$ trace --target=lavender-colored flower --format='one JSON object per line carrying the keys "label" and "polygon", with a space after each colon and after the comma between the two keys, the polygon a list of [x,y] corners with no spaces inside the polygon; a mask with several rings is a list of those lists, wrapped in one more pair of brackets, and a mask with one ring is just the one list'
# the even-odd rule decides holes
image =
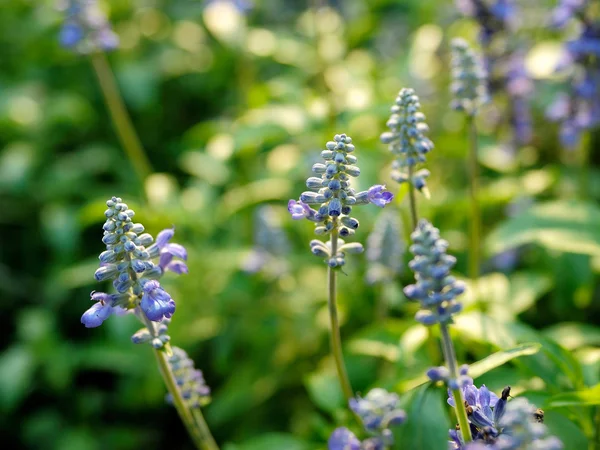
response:
{"label": "lavender-colored flower", "polygon": [[417,228],[411,235],[413,245],[409,248],[415,257],[408,265],[415,274],[416,284],[409,285],[404,288],[404,293],[409,300],[418,301],[421,305],[421,309],[415,316],[416,320],[428,326],[440,323],[450,323],[453,315],[461,310],[463,306],[455,299],[465,291],[465,285],[450,275],[450,271],[456,262],[456,258],[446,253],[448,242],[440,238],[439,230],[423,219],[418,224]]}
{"label": "lavender-colored flower", "polygon": [[[159,263],[158,265],[163,273],[169,271],[179,274],[188,274],[188,267],[182,260],[187,260],[187,250],[182,245],[168,242],[174,235],[174,229],[164,229],[157,235],[156,242],[148,248],[148,252],[151,258],[159,256]],[[176,256],[180,260],[173,260]]]}
{"label": "lavender-colored flower", "polygon": [[482,45],[487,46],[497,34],[513,28],[517,15],[515,4],[513,0],[455,0],[455,4],[457,8],[463,15],[473,18],[478,24],[480,28],[479,39]]}
{"label": "lavender-colored flower", "polygon": [[85,326],[87,328],[99,327],[109,316],[113,314],[113,296],[100,292],[92,292],[91,299],[97,302],[81,316],[81,321]]}
{"label": "lavender-colored flower", "polygon": [[367,194],[368,201],[373,204],[382,208],[387,204],[391,202],[394,196],[391,192],[385,190],[385,185],[374,185],[368,189]]}
{"label": "lavender-colored flower", "polygon": [[[182,394],[182,397],[190,408],[198,408],[207,405],[210,401],[210,390],[205,381],[203,374],[200,370],[194,368],[194,362],[183,349],[174,346],[172,349],[172,355],[168,358],[169,365],[174,376],[176,383]],[[167,394],[167,401],[172,404],[172,398]]]}
{"label": "lavender-colored flower", "polygon": [[150,280],[143,284],[143,293],[140,305],[142,310],[151,321],[160,321],[164,318],[170,318],[175,311],[175,303],[168,293],[162,289],[158,281]]}
{"label": "lavender-colored flower", "polygon": [[361,442],[351,431],[344,427],[339,427],[332,433],[328,441],[328,450],[361,450]]}
{"label": "lavender-colored flower", "polygon": [[[548,118],[561,123],[559,135],[562,144],[567,148],[574,148],[579,144],[582,133],[600,125],[600,21],[594,20],[586,15],[587,2],[572,2],[562,1],[555,11],[555,17],[559,16],[564,19],[565,11],[569,11],[569,18],[576,17],[581,21],[581,33],[577,38],[565,44],[563,57],[557,70],[569,70],[572,74],[568,79],[569,92],[560,94],[549,107],[546,113]],[[557,20],[559,26],[563,20]]]}
{"label": "lavender-colored flower", "polygon": [[305,203],[301,201],[297,201],[292,199],[288,203],[288,210],[294,220],[300,220],[305,218],[309,219],[316,216],[317,212],[311,208]]}
{"label": "lavender-colored flower", "polygon": [[174,233],[173,229],[164,230],[158,235],[156,244],[150,233],[145,233],[143,225],[132,221],[134,213],[120,198],[114,197],[106,203],[109,208],[105,211],[106,221],[103,226],[104,232],[103,240],[107,249],[100,254],[100,266],[94,275],[98,281],[111,280],[117,294],[109,294],[96,292],[92,293],[92,300],[98,302],[83,315],[82,321],[87,327],[98,326],[112,314],[124,311],[133,311],[145,315],[150,321],[160,321],[171,316],[175,310],[175,303],[169,294],[162,288],[157,280],[168,270],[178,273],[187,273],[187,266],[181,261],[175,261],[174,257],[186,259],[188,255],[183,246],[169,242]]}
{"label": "lavender-colored flower", "polygon": [[558,4],[552,13],[551,24],[553,27],[560,28],[564,27],[567,23],[586,8],[590,0],[560,0]]}
{"label": "lavender-colored flower", "polygon": [[98,6],[96,0],[64,0],[61,8],[65,14],[65,21],[59,37],[60,42],[63,47],[74,50],[80,53],[90,53],[103,50],[104,51],[112,50],[118,47],[119,43],[119,38],[112,30],[108,21],[105,15]]}
{"label": "lavender-colored flower", "polygon": [[392,114],[386,124],[391,130],[382,134],[380,138],[381,142],[389,145],[389,150],[397,157],[392,166],[391,178],[400,183],[408,182],[414,187],[427,195],[425,179],[429,176],[429,171],[424,169],[415,172],[411,171],[417,164],[426,162],[425,155],[433,149],[433,143],[425,134],[430,130],[425,121],[425,115],[420,111],[421,107],[419,99],[413,89],[403,88],[399,93],[394,104],[391,109]]}
{"label": "lavender-colored flower", "polygon": [[[311,176],[306,181],[306,185],[309,190],[302,193],[299,200],[289,200],[288,205],[288,210],[295,221],[304,218],[316,223],[315,233],[319,235],[326,235],[335,230],[339,236],[344,237],[353,235],[359,226],[359,221],[350,215],[353,207],[359,205],[372,203],[382,207],[389,203],[394,196],[390,193],[384,191],[385,187],[381,185],[375,185],[368,190],[357,193],[351,186],[351,178],[360,176],[360,168],[356,166],[357,158],[352,154],[355,148],[350,137],[344,134],[335,135],[333,141],[327,142],[326,147],[320,154],[326,163],[317,163],[313,165],[312,170],[317,176]],[[340,268],[344,263],[344,251],[339,247],[337,254],[331,255],[325,244],[321,246],[315,246],[311,244],[311,251],[318,256],[328,255],[327,264],[332,268]],[[320,205],[317,211],[309,207],[312,203]],[[353,247],[346,247],[348,251],[355,252]]]}
{"label": "lavender-colored flower", "polygon": [[388,392],[380,388],[374,388],[363,398],[358,396],[349,401],[349,406],[360,418],[366,430],[372,433],[381,432],[391,426],[402,424],[406,418],[406,414],[399,407],[399,398],[397,394]]}

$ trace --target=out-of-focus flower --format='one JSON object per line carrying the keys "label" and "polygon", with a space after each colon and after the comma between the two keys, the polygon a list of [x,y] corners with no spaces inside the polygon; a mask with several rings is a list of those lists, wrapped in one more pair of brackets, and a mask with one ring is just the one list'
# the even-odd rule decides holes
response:
{"label": "out-of-focus flower", "polygon": [[480,57],[473,50],[465,40],[458,38],[454,38],[451,45],[452,55],[452,76],[453,82],[451,88],[453,95],[452,107],[456,110],[465,112],[468,115],[475,115],[480,106],[486,103],[489,99],[487,87],[487,75]]}
{"label": "out-of-focus flower", "polygon": [[[210,390],[205,381],[202,371],[195,369],[193,361],[183,349],[174,346],[172,349],[172,355],[168,358],[168,362],[175,379],[175,381],[182,394],[182,397],[190,408],[198,408],[207,405],[210,401]],[[170,394],[166,396],[168,402],[173,403]]]}
{"label": "out-of-focus flower", "polygon": [[397,212],[390,210],[386,210],[379,216],[367,241],[367,248],[366,255],[369,262],[369,268],[367,274],[367,280],[370,284],[390,281],[403,270],[403,256],[406,249],[406,243],[402,240],[401,231],[402,226],[399,218]]}
{"label": "out-of-focus flower", "polygon": [[[427,194],[426,187],[426,179],[430,174],[428,170],[424,169],[415,172],[411,171],[417,164],[426,162],[426,156],[434,147],[433,142],[425,135],[429,130],[424,113],[420,112],[421,107],[419,99],[413,89],[403,88],[399,93],[391,109],[392,113],[386,125],[391,130],[382,134],[380,138],[382,143],[389,144],[389,150],[397,157],[393,163],[391,177],[399,183],[409,182],[416,189]],[[409,174],[407,168],[410,168],[411,176]]]}
{"label": "out-of-focus flower", "polygon": [[60,9],[64,11],[65,19],[59,38],[61,45],[66,48],[71,49],[79,53],[91,53],[97,51],[107,51],[115,49],[119,46],[119,39],[112,29],[104,13],[99,7],[96,0],[64,0],[60,5]]}

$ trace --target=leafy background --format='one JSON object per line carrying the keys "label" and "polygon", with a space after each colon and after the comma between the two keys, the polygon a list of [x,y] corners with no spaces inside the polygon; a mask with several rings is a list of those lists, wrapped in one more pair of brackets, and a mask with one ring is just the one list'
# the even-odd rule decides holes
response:
{"label": "leafy background", "polygon": [[[4,0],[0,2],[0,236],[0,330],[0,430],[10,448],[78,450],[192,448],[173,409],[164,403],[164,391],[149,348],[131,345],[129,337],[138,328],[133,317],[109,319],[101,328],[86,330],[79,322],[94,284],[105,200],[115,194],[124,198],[152,234],[175,223],[178,241],[188,247],[190,274],[166,283],[179,306],[171,328],[172,341],[190,352],[213,390],[213,402],[204,410],[216,438],[226,450],[322,449],[331,430],[348,419],[328,352],[325,267],[306,248],[313,235],[310,224],[289,220],[286,201],[298,195],[321,146],[337,132],[347,132],[355,141],[361,169],[360,189],[381,181],[396,189],[388,174],[392,157],[378,141],[395,95],[403,85],[418,90],[436,147],[429,159],[431,200],[420,199],[420,212],[440,228],[458,259],[457,275],[465,277],[468,218],[465,135],[461,116],[448,108],[448,40],[457,35],[475,41],[476,25],[459,17],[451,1],[333,1],[315,17],[309,3],[294,1],[111,0],[102,3],[122,41],[121,49],[108,56],[155,173],[141,184],[116,139],[89,60],[60,48],[56,40],[62,19],[52,1]],[[507,101],[500,92],[481,117],[482,198],[486,252],[485,275],[465,299],[466,309],[453,329],[461,362],[472,362],[476,381],[498,391],[508,384],[546,410],[547,425],[572,449],[584,449],[598,439],[596,414],[600,368],[600,300],[597,288],[600,263],[599,153],[590,151],[591,161],[581,167],[578,154],[558,148],[556,125],[547,123],[542,112],[565,83],[551,72],[566,33],[549,32],[539,19],[516,35],[528,55],[528,67],[537,87],[533,99],[535,134],[532,144],[521,149],[510,146],[510,129],[489,125]],[[400,392],[410,419],[397,436],[404,448],[443,449],[450,420],[443,389],[422,383],[422,374],[440,352],[413,318],[415,307],[404,300],[401,288],[412,279],[407,269],[385,283],[367,284],[368,263],[363,255],[353,258],[340,281],[340,305],[347,363],[354,388],[361,393],[377,385]],[[244,271],[258,235],[257,210],[268,203],[269,221],[285,238],[267,265],[254,275]],[[365,241],[381,211],[374,207],[361,210],[358,240]],[[554,1],[523,2],[530,17],[545,18]],[[592,151],[600,140],[598,133],[587,135],[584,145]],[[391,211],[401,217],[406,207],[400,194]]]}

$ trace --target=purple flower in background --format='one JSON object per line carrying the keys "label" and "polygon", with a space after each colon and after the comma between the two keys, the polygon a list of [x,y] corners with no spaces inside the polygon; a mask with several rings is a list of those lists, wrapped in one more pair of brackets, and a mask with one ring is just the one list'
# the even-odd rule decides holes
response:
{"label": "purple flower in background", "polygon": [[165,318],[170,318],[175,311],[175,303],[168,293],[162,289],[158,281],[150,280],[143,285],[143,293],[140,305],[142,310],[150,320],[158,322]]}
{"label": "purple flower in background", "polygon": [[344,427],[341,427],[334,430],[328,441],[328,450],[361,450],[361,443],[355,435],[351,431]]}
{"label": "purple flower in background", "polygon": [[456,0],[455,4],[458,10],[465,16],[470,17],[476,21],[480,27],[479,40],[483,46],[489,45],[496,35],[513,27],[517,14],[514,1],[510,0]]}
{"label": "purple flower in background", "polygon": [[385,185],[374,185],[368,189],[367,193],[368,201],[373,204],[382,208],[387,204],[391,202],[394,196],[391,192],[385,190]]}
{"label": "purple flower in background", "polygon": [[566,43],[564,47],[564,53],[557,71],[569,70],[572,74],[568,81],[568,92],[559,94],[546,111],[548,119],[561,122],[559,134],[562,145],[571,149],[578,146],[582,132],[600,126],[600,21],[594,21],[586,16],[585,8],[588,2],[576,1],[562,1],[554,12],[554,25],[559,27],[563,25],[569,20],[577,18],[581,23],[581,33],[577,38]]}
{"label": "purple flower in background", "polygon": [[61,45],[66,48],[74,50],[80,53],[91,53],[95,51],[107,51],[115,49],[119,46],[119,38],[111,28],[106,16],[100,8],[95,0],[64,0],[60,8],[65,13],[65,20],[59,35],[59,40]]}

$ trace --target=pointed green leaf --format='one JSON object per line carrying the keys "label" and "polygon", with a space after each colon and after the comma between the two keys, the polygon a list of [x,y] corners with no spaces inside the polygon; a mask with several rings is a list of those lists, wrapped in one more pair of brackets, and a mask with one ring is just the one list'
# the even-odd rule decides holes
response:
{"label": "pointed green leaf", "polygon": [[583,406],[600,405],[600,384],[598,384],[591,388],[582,390],[558,394],[553,396],[546,402],[545,407],[549,409],[568,406]]}

